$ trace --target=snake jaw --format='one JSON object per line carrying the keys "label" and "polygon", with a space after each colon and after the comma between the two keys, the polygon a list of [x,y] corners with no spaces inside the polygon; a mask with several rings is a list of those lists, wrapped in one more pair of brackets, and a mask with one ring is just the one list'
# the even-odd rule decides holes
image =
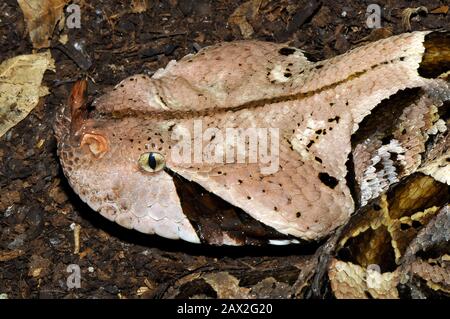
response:
{"label": "snake jaw", "polygon": [[[88,116],[86,99],[87,83],[84,79],[75,83],[67,102],[58,112],[54,128],[58,144],[58,153],[63,171],[71,186],[84,202],[110,220],[124,227],[137,230],[149,234],[154,234],[173,239],[181,239],[198,244],[200,240],[189,221],[184,215],[171,177],[164,172],[159,172],[150,176],[138,168],[139,155],[143,152],[133,146],[133,139],[122,140],[122,136],[129,134],[134,135],[137,141],[140,130],[121,129],[116,120],[104,120],[97,118],[92,113]],[[163,216],[167,210],[170,214],[170,219]]]}

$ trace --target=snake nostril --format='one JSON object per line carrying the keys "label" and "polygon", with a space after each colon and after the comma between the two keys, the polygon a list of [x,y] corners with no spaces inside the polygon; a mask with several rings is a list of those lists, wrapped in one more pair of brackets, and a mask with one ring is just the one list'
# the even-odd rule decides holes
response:
{"label": "snake nostril", "polygon": [[82,140],[80,145],[81,147],[85,145],[87,145],[90,151],[95,157],[100,158],[109,150],[108,140],[103,136],[99,134],[95,134],[87,133],[83,135]]}

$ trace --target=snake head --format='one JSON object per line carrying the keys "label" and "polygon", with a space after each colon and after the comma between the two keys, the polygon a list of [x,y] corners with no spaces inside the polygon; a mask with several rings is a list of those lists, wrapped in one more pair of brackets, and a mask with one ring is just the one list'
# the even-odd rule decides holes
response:
{"label": "snake head", "polygon": [[143,132],[136,119],[105,119],[98,115],[89,114],[86,101],[87,81],[81,80],[75,83],[67,102],[58,113],[55,126],[55,131],[58,143],[58,152],[63,170],[71,186],[84,202],[110,220],[130,229],[134,229],[149,234],[154,234],[173,239],[182,239],[196,243],[200,241],[191,225],[183,213],[171,176],[164,171],[164,150],[160,138],[150,141],[147,132]]}

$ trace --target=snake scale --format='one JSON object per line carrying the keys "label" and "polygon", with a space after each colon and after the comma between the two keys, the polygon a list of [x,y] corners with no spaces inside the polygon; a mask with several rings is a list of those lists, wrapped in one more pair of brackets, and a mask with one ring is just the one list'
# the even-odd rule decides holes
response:
{"label": "snake scale", "polygon": [[[450,98],[448,76],[450,68],[450,34],[446,32],[414,32],[399,35],[358,47],[338,57],[316,62],[309,61],[300,49],[280,44],[257,41],[241,41],[217,44],[170,63],[151,77],[141,74],[127,78],[90,105],[86,103],[86,81],[77,82],[68,101],[57,115],[55,129],[58,142],[58,151],[64,172],[72,188],[92,209],[124,227],[169,238],[216,245],[285,244],[319,240],[330,235],[340,226],[347,224],[355,211],[383,208],[381,200],[393,186],[408,177],[419,173],[442,185],[450,184],[448,140],[448,105]],[[251,154],[251,133],[258,132],[258,152]],[[444,188],[443,203],[448,202],[448,188]],[[250,161],[250,155],[259,156],[257,161]],[[204,200],[202,204],[196,203],[198,197]]]}

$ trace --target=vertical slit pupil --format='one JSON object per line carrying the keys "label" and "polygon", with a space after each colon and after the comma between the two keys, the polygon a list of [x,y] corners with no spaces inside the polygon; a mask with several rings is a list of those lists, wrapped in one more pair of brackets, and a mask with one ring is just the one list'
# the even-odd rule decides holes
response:
{"label": "vertical slit pupil", "polygon": [[156,167],[156,163],[157,165],[156,159],[153,153],[151,153],[149,154],[148,163],[149,167],[154,170]]}

